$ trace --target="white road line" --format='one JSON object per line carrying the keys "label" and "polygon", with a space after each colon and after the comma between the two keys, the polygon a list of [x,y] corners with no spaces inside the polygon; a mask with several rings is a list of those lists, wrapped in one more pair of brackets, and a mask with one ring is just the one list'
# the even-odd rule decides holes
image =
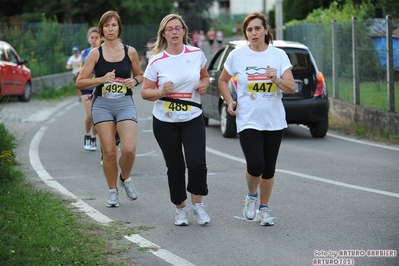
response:
{"label": "white road line", "polygon": [[[390,146],[383,144],[379,144],[363,140],[359,140],[342,136],[330,133],[327,133],[327,136],[343,140],[350,142],[376,147],[393,150],[398,151],[399,151],[399,147],[395,146]],[[307,128],[307,127],[303,125],[299,125],[300,127],[308,129]]]}
{"label": "white road line", "polygon": [[140,154],[136,154],[136,157],[149,156],[156,156],[157,155],[155,151],[151,151],[146,153]]}
{"label": "white road line", "polygon": [[327,136],[343,140],[360,144],[368,145],[371,146],[376,147],[393,150],[398,151],[399,151],[399,148],[397,147],[380,144],[374,143],[371,142],[354,139],[341,136],[329,133],[327,133]]}
{"label": "white road line", "polygon": [[399,194],[391,192],[380,190],[364,187],[341,182],[318,177],[291,171],[285,170],[280,170],[276,169],[276,172],[284,173],[286,174],[313,180],[316,181],[327,183],[343,187],[350,188],[363,191],[379,194],[394,197],[399,198]]}
{"label": "white road line", "polygon": [[137,243],[142,247],[144,248],[148,248],[150,252],[166,261],[167,262],[173,265],[186,266],[195,266],[195,265],[185,260],[166,250],[161,248],[157,245],[150,241],[144,238],[137,234],[133,235],[127,236],[125,236],[125,238],[132,242]]}
{"label": "white road line", "polygon": [[[113,221],[113,220],[92,207],[76,196],[55,180],[52,177],[44,168],[40,160],[39,149],[40,142],[47,128],[46,126],[42,126],[32,139],[29,149],[29,156],[30,162],[33,168],[44,183],[59,193],[74,200],[73,205],[99,223],[106,225]],[[150,241],[136,234],[136,235],[125,236],[125,238],[137,244],[141,247],[148,248],[155,248],[155,250],[149,251],[161,259],[175,266],[195,266],[195,265],[172,253],[165,249],[163,249]]]}
{"label": "white road line", "polygon": [[[317,181],[331,184],[343,187],[359,190],[378,194],[394,197],[399,198],[399,194],[391,192],[380,190],[364,187],[350,184],[331,180],[314,176],[309,175],[287,170],[276,169],[276,172],[278,172],[294,176],[296,177],[300,177]],[[244,159],[229,155],[211,148],[207,147],[206,151],[225,158],[228,159],[236,161],[244,164],[246,163]]]}
{"label": "white road line", "polygon": [[44,133],[48,128],[44,126],[36,133],[30,145],[29,152],[30,163],[42,181],[48,186],[54,189],[63,195],[75,200],[72,204],[80,210],[97,221],[103,224],[107,224],[113,221],[113,220],[104,215],[77,197],[58,182],[52,178],[50,174],[46,171],[41,163],[39,153],[39,145]]}

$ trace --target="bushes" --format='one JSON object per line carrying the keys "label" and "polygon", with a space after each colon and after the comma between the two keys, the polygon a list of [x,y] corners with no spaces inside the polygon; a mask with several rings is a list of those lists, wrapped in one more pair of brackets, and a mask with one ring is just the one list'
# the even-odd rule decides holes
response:
{"label": "bushes", "polygon": [[58,24],[55,19],[49,19],[43,18],[43,23],[26,23],[20,20],[11,19],[8,23],[4,23],[0,27],[0,39],[10,43],[17,51],[20,57],[28,60],[27,66],[31,69],[32,77],[35,77],[64,72],[67,71],[65,67],[68,57],[72,54],[71,50],[73,46],[79,46],[81,49],[87,46],[86,36],[88,27],[87,24]]}
{"label": "bushes", "polygon": [[17,146],[17,141],[15,137],[8,132],[4,124],[2,122],[0,125],[0,182],[7,182],[16,177],[21,176],[21,173],[15,169],[18,164],[15,158],[14,150]]}

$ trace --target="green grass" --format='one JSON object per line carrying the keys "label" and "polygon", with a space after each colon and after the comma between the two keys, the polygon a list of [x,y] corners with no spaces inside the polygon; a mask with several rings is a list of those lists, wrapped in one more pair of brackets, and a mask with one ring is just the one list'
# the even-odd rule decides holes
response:
{"label": "green grass", "polygon": [[106,246],[106,242],[98,238],[92,238],[88,239],[83,231],[85,225],[76,220],[74,216],[65,206],[61,201],[56,199],[48,193],[41,193],[32,188],[26,182],[20,181],[18,182],[13,182],[1,187],[2,193],[0,199],[2,203],[2,219],[0,225],[2,229],[0,255],[0,262],[9,265],[22,265],[28,262],[33,265],[57,265],[70,264],[81,265],[90,264],[97,265],[101,260],[102,254],[105,254]]}
{"label": "green grass", "polygon": [[367,127],[363,125],[345,121],[338,117],[334,116],[333,117],[330,112],[329,117],[329,129],[337,131],[347,135],[350,135],[359,138],[372,141],[377,141],[386,143],[399,145],[399,134],[392,134],[386,131],[384,132],[378,131]]}
{"label": "green grass", "polygon": [[40,191],[29,183],[15,158],[14,150],[17,144],[15,137],[11,135],[1,122],[0,127],[0,255],[0,265],[14,266],[25,265],[131,265],[135,263],[132,257],[123,255],[134,250],[141,250],[134,244],[120,241],[124,236],[151,229],[151,227],[145,226],[134,228],[123,222],[114,222],[108,225],[103,225],[95,222],[89,217],[73,208],[70,201],[57,196],[47,191]]}
{"label": "green grass", "polygon": [[33,99],[40,100],[59,100],[72,96],[77,96],[75,88],[72,82],[58,89],[52,88],[54,87],[45,86],[43,90],[38,94],[32,96]]}
{"label": "green grass", "polygon": [[130,265],[134,263],[133,259],[122,255],[134,249],[140,250],[133,244],[120,244],[117,240],[128,234],[138,233],[133,229],[122,223],[114,223],[108,226],[95,223],[83,214],[69,208],[69,202],[56,197],[48,192],[38,191],[22,179],[0,184],[1,215],[0,224],[0,265],[79,265]]}
{"label": "green grass", "polygon": [[[17,171],[15,171],[15,167],[17,167],[18,163],[15,158],[14,150],[17,146],[17,142],[14,136],[9,133],[4,125],[5,124],[0,123],[0,184],[8,181],[13,179],[13,177],[17,177],[21,174]],[[0,235],[1,238],[1,232]],[[1,108],[0,111],[1,113]]]}
{"label": "green grass", "polygon": [[[359,86],[360,88],[360,105],[367,106],[386,111],[388,110],[388,98],[387,87],[386,83],[380,82],[362,81]],[[352,79],[346,78],[339,78],[338,87],[339,99],[349,102],[353,103],[354,101],[353,83]],[[395,88],[395,109],[396,113],[399,113],[399,82],[395,82],[394,86]],[[325,77],[325,80],[329,96],[332,97],[333,95],[332,77]]]}
{"label": "green grass", "polygon": [[[352,122],[347,122],[342,120],[338,117],[329,116],[329,128],[333,130],[339,131],[345,134],[355,136],[357,137],[374,141],[379,141],[394,144],[399,144],[399,134],[390,134],[390,132],[383,132],[372,129],[360,124],[356,124]],[[360,88],[360,103],[361,105],[370,107],[385,111],[388,111],[388,104],[387,87],[386,83],[366,81],[363,81],[359,84]],[[354,100],[353,83],[352,79],[346,78],[339,78],[339,99],[345,101],[352,103]],[[399,82],[395,82],[394,86],[395,88],[395,109],[396,113],[399,113]],[[333,96],[332,77],[325,77],[326,86],[328,91],[329,97]]]}

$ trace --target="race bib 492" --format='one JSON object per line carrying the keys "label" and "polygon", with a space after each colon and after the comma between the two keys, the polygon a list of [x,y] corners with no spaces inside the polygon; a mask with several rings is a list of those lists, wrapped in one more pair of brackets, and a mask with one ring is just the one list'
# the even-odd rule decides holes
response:
{"label": "race bib 492", "polygon": [[127,87],[123,84],[124,80],[123,78],[115,78],[114,82],[113,82],[109,84],[104,84],[102,88],[102,97],[111,98],[118,98],[124,96],[127,92]]}

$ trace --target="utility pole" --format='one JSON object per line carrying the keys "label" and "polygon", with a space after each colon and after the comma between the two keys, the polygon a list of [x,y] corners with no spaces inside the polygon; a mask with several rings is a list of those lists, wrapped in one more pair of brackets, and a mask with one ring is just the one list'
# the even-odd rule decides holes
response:
{"label": "utility pole", "polygon": [[267,11],[267,0],[263,0],[263,12],[266,17],[268,16]]}
{"label": "utility pole", "polygon": [[275,17],[275,23],[276,27],[275,32],[276,34],[275,39],[278,39],[283,40],[283,0],[276,0]]}

